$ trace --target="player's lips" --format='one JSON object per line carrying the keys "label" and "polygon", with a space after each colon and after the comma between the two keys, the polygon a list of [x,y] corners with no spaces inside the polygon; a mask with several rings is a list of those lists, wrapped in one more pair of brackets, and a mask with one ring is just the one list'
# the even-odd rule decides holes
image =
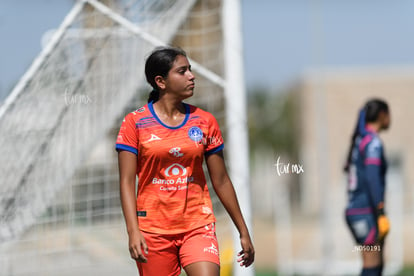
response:
{"label": "player's lips", "polygon": [[189,88],[194,88],[195,86],[195,84],[193,83],[187,86]]}

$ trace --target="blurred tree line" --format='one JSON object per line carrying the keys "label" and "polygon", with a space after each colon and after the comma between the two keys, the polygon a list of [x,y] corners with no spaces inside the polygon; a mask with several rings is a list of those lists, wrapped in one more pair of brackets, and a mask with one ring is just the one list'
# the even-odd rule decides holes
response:
{"label": "blurred tree line", "polygon": [[298,156],[297,129],[297,104],[295,100],[294,94],[292,89],[276,93],[264,88],[258,88],[248,92],[248,121],[250,149],[251,152],[258,151],[272,152],[273,155],[284,155],[296,160]]}
{"label": "blurred tree line", "polygon": [[[248,93],[248,116],[249,140],[252,174],[255,169],[261,169],[256,166],[263,166],[262,160],[257,160],[257,158],[265,160],[271,159],[275,164],[279,156],[284,162],[299,163],[299,144],[298,139],[299,131],[298,126],[299,119],[298,112],[300,112],[298,100],[295,96],[295,87],[282,91],[273,91],[263,88],[258,88]],[[300,187],[299,180],[300,176],[295,174],[289,174],[287,181],[292,207],[296,206],[300,198]]]}

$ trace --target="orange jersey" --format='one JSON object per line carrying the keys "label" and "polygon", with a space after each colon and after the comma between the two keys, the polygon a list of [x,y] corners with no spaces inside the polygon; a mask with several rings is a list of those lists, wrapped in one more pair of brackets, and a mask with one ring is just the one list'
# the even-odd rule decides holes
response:
{"label": "orange jersey", "polygon": [[140,229],[147,232],[163,234],[176,234],[188,231],[215,221],[210,197],[204,172],[202,167],[204,156],[222,150],[224,146],[222,136],[216,119],[209,113],[191,105],[185,104],[186,112],[185,119],[179,126],[171,127],[164,124],[157,116],[151,102],[126,116],[121,126],[116,144],[116,149],[129,151],[138,155],[137,169],[138,181],[137,212]]}

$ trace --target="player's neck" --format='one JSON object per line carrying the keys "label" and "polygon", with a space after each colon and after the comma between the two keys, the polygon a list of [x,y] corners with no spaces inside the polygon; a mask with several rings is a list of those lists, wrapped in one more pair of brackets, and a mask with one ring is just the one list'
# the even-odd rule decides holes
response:
{"label": "player's neck", "polygon": [[162,116],[160,117],[175,119],[185,114],[185,108],[181,100],[173,99],[163,96],[165,97],[160,97],[160,99],[153,105],[154,109],[159,117]]}
{"label": "player's neck", "polygon": [[381,126],[379,122],[374,122],[370,123],[367,123],[366,125],[366,129],[367,129],[373,132],[377,133],[381,130]]}

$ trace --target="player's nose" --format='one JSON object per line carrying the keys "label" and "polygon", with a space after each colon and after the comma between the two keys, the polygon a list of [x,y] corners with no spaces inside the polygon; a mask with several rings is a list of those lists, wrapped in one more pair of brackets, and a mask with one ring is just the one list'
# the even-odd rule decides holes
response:
{"label": "player's nose", "polygon": [[193,81],[194,79],[195,81],[195,77],[194,74],[190,71],[188,71],[188,76],[189,80]]}

